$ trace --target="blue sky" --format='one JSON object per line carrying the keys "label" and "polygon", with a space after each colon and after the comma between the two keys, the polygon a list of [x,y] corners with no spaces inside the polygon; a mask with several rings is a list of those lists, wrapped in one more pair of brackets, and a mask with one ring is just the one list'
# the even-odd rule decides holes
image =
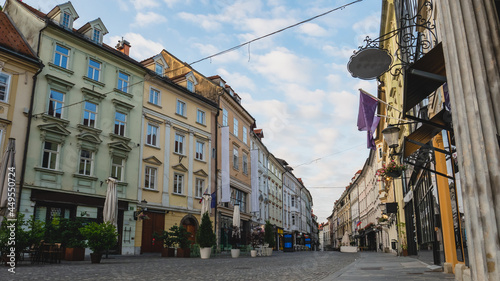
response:
{"label": "blue sky", "polygon": [[[197,63],[192,66],[205,76],[220,75],[241,96],[243,105],[257,121],[257,127],[264,130],[264,143],[275,156],[286,160],[294,169],[294,174],[303,180],[313,196],[314,210],[319,222],[324,222],[331,213],[333,205],[357,171],[361,169],[369,153],[366,147],[366,132],[358,132],[356,125],[359,98],[358,89],[361,88],[376,95],[376,83],[351,77],[346,66],[353,51],[358,49],[367,35],[375,39],[379,34],[381,0],[364,0],[304,24],[255,42],[238,50]],[[87,22],[100,17],[110,33],[104,37],[104,42],[114,47],[122,36],[131,43],[131,56],[139,61],[152,56],[165,49],[183,61],[190,63],[354,1],[350,0],[312,0],[308,1],[262,0],[243,1],[233,0],[105,0],[76,0],[72,2],[80,17],[73,25],[78,28]],[[24,2],[46,13],[65,0],[25,0]]]}

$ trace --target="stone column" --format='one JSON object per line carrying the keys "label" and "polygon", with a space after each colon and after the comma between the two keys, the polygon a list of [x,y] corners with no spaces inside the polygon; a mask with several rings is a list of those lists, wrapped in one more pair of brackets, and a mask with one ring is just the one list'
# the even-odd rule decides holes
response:
{"label": "stone column", "polygon": [[500,244],[499,240],[500,212],[500,153],[498,136],[500,129],[500,79],[499,70],[500,54],[499,25],[493,0],[437,0],[438,7],[438,21],[443,45],[447,77],[451,100],[453,123],[459,159],[460,178],[465,210],[466,231],[472,280],[500,280]]}

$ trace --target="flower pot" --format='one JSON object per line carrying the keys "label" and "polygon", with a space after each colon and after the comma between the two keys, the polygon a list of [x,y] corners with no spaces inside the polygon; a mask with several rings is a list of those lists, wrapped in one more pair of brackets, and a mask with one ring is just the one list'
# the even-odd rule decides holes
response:
{"label": "flower pot", "polygon": [[403,249],[402,252],[402,256],[408,256],[408,250],[407,249]]}
{"label": "flower pot", "polygon": [[83,248],[66,248],[65,250],[65,254],[64,259],[67,261],[84,261],[85,253],[85,249]]}
{"label": "flower pot", "polygon": [[190,249],[188,248],[184,249],[180,248],[177,248],[177,257],[185,258],[189,258],[190,256]]}
{"label": "flower pot", "polygon": [[161,254],[162,257],[175,257],[175,248],[163,248]]}
{"label": "flower pot", "polygon": [[267,256],[271,256],[273,251],[273,248],[269,247],[267,249]]}
{"label": "flower pot", "polygon": [[232,258],[238,258],[240,254],[240,249],[231,249],[231,254]]}
{"label": "flower pot", "polygon": [[210,247],[203,247],[205,248],[200,248],[200,255],[201,259],[206,259],[210,258],[212,248]]}
{"label": "flower pot", "polygon": [[393,171],[385,173],[388,174],[386,175],[393,178],[397,178],[401,176],[401,171]]}
{"label": "flower pot", "polygon": [[257,255],[257,250],[251,250],[250,253],[251,253],[251,257],[256,257]]}
{"label": "flower pot", "polygon": [[103,253],[92,253],[90,254],[91,262],[92,263],[99,263],[101,262],[102,254]]}

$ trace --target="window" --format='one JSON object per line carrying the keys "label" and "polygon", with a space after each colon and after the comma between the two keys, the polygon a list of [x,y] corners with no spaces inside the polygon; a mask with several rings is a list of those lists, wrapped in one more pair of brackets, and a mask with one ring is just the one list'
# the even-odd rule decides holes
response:
{"label": "window", "polygon": [[173,187],[173,193],[180,194],[182,194],[183,186],[183,180],[184,176],[180,174],[174,174]]}
{"label": "window", "polygon": [[64,94],[56,91],[55,90],[51,90],[50,94],[49,103],[48,115],[50,115],[57,118],[62,118],[62,111],[64,103]]}
{"label": "window", "polygon": [[158,146],[158,132],[159,128],[156,126],[149,124],[148,123],[147,131],[146,142],[148,145],[157,146]]}
{"label": "window", "polygon": [[186,112],[186,104],[183,102],[179,100],[177,100],[177,104],[176,113],[182,116],[185,116]]}
{"label": "window", "polygon": [[238,136],[239,127],[238,125],[238,121],[235,117],[233,120],[234,120],[233,125],[233,133],[237,138]]}
{"label": "window", "polygon": [[190,92],[194,92],[194,85],[193,81],[189,80],[187,80],[187,88]]}
{"label": "window", "polygon": [[92,41],[94,41],[96,43],[100,43],[100,34],[101,34],[100,30],[94,28]]}
{"label": "window", "polygon": [[292,225],[295,225],[295,215],[292,215]]}
{"label": "window", "polygon": [[123,177],[124,167],[124,158],[116,156],[112,156],[112,163],[111,176],[119,181],[121,181],[123,180],[122,175]]}
{"label": "window", "polygon": [[164,73],[163,69],[163,65],[162,65],[158,63],[156,63],[155,66],[155,71],[158,75],[163,76]]}
{"label": "window", "polygon": [[292,195],[291,200],[291,206],[294,207],[295,205],[295,199]]}
{"label": "window", "polygon": [[233,148],[233,168],[237,170],[239,169],[239,165],[238,150],[237,148]]}
{"label": "window", "polygon": [[205,112],[201,110],[198,109],[197,112],[197,123],[199,123],[205,125]]}
{"label": "window", "polygon": [[184,150],[183,149],[184,145],[184,141],[185,137],[182,135],[177,134],[175,135],[174,152],[180,154],[184,154]]}
{"label": "window", "polygon": [[80,156],[79,169],[78,173],[82,175],[85,175],[90,176],[91,174],[93,163],[93,152],[91,152],[87,150],[81,150]]}
{"label": "window", "polygon": [[115,117],[114,134],[122,136],[125,136],[126,122],[126,114],[121,113],[119,112],[115,112]]}
{"label": "window", "polygon": [[145,170],[145,179],[144,188],[149,189],[156,189],[156,183],[157,173],[157,169],[152,167],[146,167]]}
{"label": "window", "polygon": [[237,189],[231,188],[231,202],[234,206],[234,204],[239,204],[240,206],[240,211],[242,212],[246,212],[246,200],[247,194],[244,192]]}
{"label": "window", "polygon": [[223,108],[223,115],[222,126],[228,126],[228,112],[227,110]]}
{"label": "window", "polygon": [[45,168],[55,170],[58,168],[59,147],[59,144],[53,142],[49,142],[45,141],[44,144],[42,162],[42,167]]}
{"label": "window", "polygon": [[160,101],[160,91],[153,88],[150,88],[149,101],[149,103],[156,104],[154,105],[159,105]]}
{"label": "window", "polygon": [[243,129],[243,132],[242,139],[245,144],[247,143],[247,133],[248,135],[247,130],[247,128],[245,127],[241,128]]}
{"label": "window", "polygon": [[68,13],[64,12],[62,16],[62,26],[67,27],[65,28],[69,28],[70,22],[70,15]]}
{"label": "window", "polygon": [[56,45],[56,47],[54,57],[54,64],[63,68],[68,69],[69,55],[70,50],[67,48],[63,47],[59,45]]}
{"label": "window", "polygon": [[96,127],[97,106],[98,105],[90,102],[85,102],[84,105],[84,114],[83,125],[94,128]]}
{"label": "window", "polygon": [[125,74],[121,72],[119,72],[118,77],[118,82],[117,86],[118,90],[120,90],[124,92],[129,92],[129,75]]}
{"label": "window", "polygon": [[244,174],[248,174],[248,156],[245,154],[243,154],[242,159],[242,164],[243,172]]}
{"label": "window", "polygon": [[204,179],[196,178],[196,192],[195,197],[201,198],[203,195],[203,189],[205,184],[205,180]]}
{"label": "window", "polygon": [[200,160],[204,160],[204,143],[199,141],[196,141],[196,152],[195,159]]}
{"label": "window", "polygon": [[2,73],[0,73],[0,101],[7,102],[8,98],[9,88],[10,80],[10,76],[6,74]]}
{"label": "window", "polygon": [[101,68],[101,63],[98,62],[92,59],[89,59],[88,72],[88,73],[87,77],[96,81],[99,81]]}

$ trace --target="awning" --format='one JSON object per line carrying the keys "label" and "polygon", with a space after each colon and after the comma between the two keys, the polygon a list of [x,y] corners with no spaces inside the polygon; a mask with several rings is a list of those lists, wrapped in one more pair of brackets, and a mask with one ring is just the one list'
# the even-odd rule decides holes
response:
{"label": "awning", "polygon": [[[437,127],[430,124],[429,123],[432,123],[443,126],[447,126],[443,120],[443,115],[445,112],[445,110],[441,110],[440,112],[430,119],[428,123],[422,123],[422,125],[407,137],[407,139],[416,141],[425,144],[431,140],[431,139],[444,129]],[[417,144],[406,141],[404,147],[404,153],[403,158],[407,158],[413,153],[421,147]]]}
{"label": "awning", "polygon": [[440,43],[418,60],[405,71],[405,88],[403,102],[403,112],[406,113],[442,85],[445,81],[446,73],[443,53],[442,44]]}

